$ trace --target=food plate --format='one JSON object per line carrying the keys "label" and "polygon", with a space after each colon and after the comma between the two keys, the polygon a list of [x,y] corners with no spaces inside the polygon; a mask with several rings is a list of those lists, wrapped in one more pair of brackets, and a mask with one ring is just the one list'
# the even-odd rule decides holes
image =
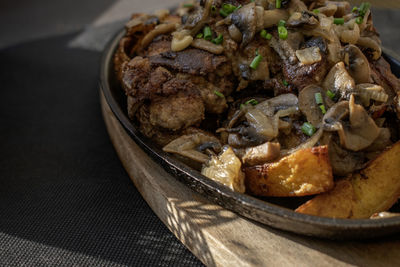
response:
{"label": "food plate", "polygon": [[[228,188],[209,179],[172,157],[155,146],[153,142],[141,134],[133,122],[129,120],[126,110],[126,98],[115,77],[113,65],[113,55],[117,48],[119,41],[126,32],[122,29],[112,40],[104,52],[101,63],[100,80],[100,86],[111,109],[129,135],[148,155],[168,172],[192,189],[204,196],[209,200],[231,211],[260,223],[283,230],[305,235],[333,239],[366,239],[379,237],[400,232],[400,217],[376,219],[336,219],[320,217],[297,213],[288,208],[271,203],[271,199],[263,200],[233,191]],[[384,57],[390,63],[393,72],[396,76],[400,76],[400,61],[389,53],[385,53]]]}

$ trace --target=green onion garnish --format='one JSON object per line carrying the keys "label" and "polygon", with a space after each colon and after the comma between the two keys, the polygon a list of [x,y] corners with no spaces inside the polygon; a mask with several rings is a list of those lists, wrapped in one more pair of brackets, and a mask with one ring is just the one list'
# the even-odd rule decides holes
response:
{"label": "green onion garnish", "polygon": [[280,20],[278,24],[278,28],[280,26],[285,26],[286,25],[286,21],[284,20]]}
{"label": "green onion garnish", "polygon": [[324,105],[321,105],[319,106],[322,112],[322,114],[326,114],[326,109]]}
{"label": "green onion garnish", "polygon": [[222,17],[226,17],[230,14],[227,13],[222,9],[220,9],[219,12]]}
{"label": "green onion garnish", "polygon": [[323,99],[321,93],[315,93],[315,99],[317,104],[319,105],[323,104]]}
{"label": "green onion garnish", "polygon": [[288,36],[288,32],[286,28],[283,26],[279,26],[278,29],[279,38],[283,40],[286,40]]}
{"label": "green onion garnish", "polygon": [[327,93],[327,95],[330,99],[334,99],[335,97],[335,93],[331,92],[333,91],[327,90],[326,95]]}
{"label": "green onion garnish", "polygon": [[318,9],[314,9],[313,12],[315,14],[319,14],[320,12],[320,10]]}
{"label": "green onion garnish", "polygon": [[226,17],[230,14],[237,10],[238,8],[239,10],[242,6],[241,5],[237,6],[237,7],[231,4],[223,4],[222,7],[219,12],[220,12],[221,16]]}
{"label": "green onion garnish", "polygon": [[203,33],[198,33],[196,36],[196,38],[200,38],[199,39],[203,38]]}
{"label": "green onion garnish", "polygon": [[357,17],[355,22],[358,24],[362,24],[363,20],[363,17],[359,16],[361,17]]}
{"label": "green onion garnish", "polygon": [[357,11],[358,9],[358,7],[354,6],[356,7],[353,7],[352,11],[353,13]]}
{"label": "green onion garnish", "polygon": [[260,32],[260,36],[266,39],[267,33],[268,32],[264,29]]}
{"label": "green onion garnish", "polygon": [[272,35],[270,33],[266,33],[268,32],[264,29],[260,32],[261,37],[265,39],[270,40],[272,39]]}
{"label": "green onion garnish", "polygon": [[334,18],[334,24],[339,25],[343,25],[344,23],[344,18]]}
{"label": "green onion garnish", "polygon": [[207,27],[204,27],[203,32],[204,39],[210,41],[212,38],[212,32],[210,27],[209,26],[205,26]]}
{"label": "green onion garnish", "polygon": [[359,13],[360,16],[364,17],[367,12],[370,8],[371,4],[368,2],[363,2],[358,9]]}
{"label": "green onion garnish", "polygon": [[247,101],[243,104],[247,105],[250,104],[254,106],[258,104],[258,101],[254,99],[251,99]]}
{"label": "green onion garnish", "polygon": [[262,57],[257,51],[257,54],[255,58],[253,60],[250,65],[250,68],[254,69],[255,70],[256,70],[262,59]]}
{"label": "green onion garnish", "polygon": [[219,45],[220,44],[223,42],[223,35],[221,34],[219,34],[218,37],[212,40],[212,43]]}
{"label": "green onion garnish", "polygon": [[303,133],[309,136],[311,136],[315,133],[316,129],[313,125],[307,122],[306,122],[302,125],[301,129]]}
{"label": "green onion garnish", "polygon": [[276,0],[276,7],[277,9],[281,8],[282,4],[282,0]]}
{"label": "green onion garnish", "polygon": [[214,90],[214,94],[218,96],[219,97],[224,98],[225,96],[221,93],[218,91]]}
{"label": "green onion garnish", "polygon": [[290,85],[289,84],[285,79],[281,82],[286,86]]}
{"label": "green onion garnish", "polygon": [[184,4],[183,7],[187,8],[191,8],[195,6],[194,5],[190,3],[186,3],[188,4]]}
{"label": "green onion garnish", "polygon": [[244,104],[240,104],[240,109],[244,109],[245,107],[245,105]]}

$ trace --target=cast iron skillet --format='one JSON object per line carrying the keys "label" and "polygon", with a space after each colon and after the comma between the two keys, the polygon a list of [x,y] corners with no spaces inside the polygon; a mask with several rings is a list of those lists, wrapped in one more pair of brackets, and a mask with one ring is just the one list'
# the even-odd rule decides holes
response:
{"label": "cast iron skillet", "polygon": [[[113,64],[113,56],[119,41],[126,32],[121,30],[112,40],[104,52],[101,64],[101,76],[100,85],[107,101],[113,112],[132,139],[150,156],[168,172],[193,190],[201,194],[211,201],[248,218],[272,227],[305,235],[333,239],[363,239],[374,238],[400,232],[400,217],[396,217],[380,219],[334,219],[314,216],[297,213],[290,209],[243,194],[232,191],[228,188],[209,179],[169,155],[158,148],[148,139],[141,134],[133,122],[129,120],[126,110],[126,97],[115,79]],[[385,53],[385,57],[391,65],[395,76],[400,76],[400,60]]]}

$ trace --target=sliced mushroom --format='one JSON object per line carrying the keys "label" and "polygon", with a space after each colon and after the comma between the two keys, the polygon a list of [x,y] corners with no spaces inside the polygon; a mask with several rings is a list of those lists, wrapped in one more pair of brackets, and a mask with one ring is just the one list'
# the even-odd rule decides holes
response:
{"label": "sliced mushroom", "polygon": [[305,65],[309,65],[320,61],[322,60],[322,56],[321,56],[319,47],[308,47],[310,48],[299,49],[301,50],[296,50],[296,55],[300,62]]}
{"label": "sliced mushroom", "polygon": [[256,7],[254,2],[249,4],[248,4],[239,9],[234,12],[229,16],[232,23],[233,24],[239,29],[242,34],[243,38],[242,40],[241,47],[245,47],[253,39],[256,32],[257,26]]}
{"label": "sliced mushroom", "polygon": [[347,71],[343,62],[338,62],[340,63],[335,64],[329,72],[325,79],[323,83],[323,86],[325,90],[329,90],[337,95],[339,95],[343,98],[347,98],[349,94],[353,92],[355,87],[355,82],[353,78],[351,77]]}
{"label": "sliced mushroom", "polygon": [[[192,37],[192,41],[190,45],[193,47],[207,51],[214,54],[221,54],[224,50],[223,46],[215,44],[204,39],[199,39],[197,38],[193,39]],[[174,51],[176,50],[171,49]]]}
{"label": "sliced mushroom", "polygon": [[[340,144],[345,148],[352,151],[359,151],[364,149],[371,145],[379,135],[380,131],[374,121],[362,106],[355,103],[354,95],[351,95],[349,102],[345,101],[340,102],[331,108],[323,118],[324,126],[324,130],[333,131],[337,131],[340,139]],[[349,124],[341,120],[349,112]]]}
{"label": "sliced mushroom", "polygon": [[292,14],[296,12],[301,12],[309,10],[307,8],[307,7],[303,1],[299,0],[291,0],[289,4],[288,9],[289,13]]}
{"label": "sliced mushroom", "polygon": [[162,24],[158,25],[151,31],[147,34],[146,35],[141,42],[142,49],[143,49],[149,45],[154,38],[160,35],[172,32],[173,31],[177,28],[178,25],[174,23],[169,23],[171,24]]}
{"label": "sliced mushroom", "polygon": [[373,60],[377,60],[381,57],[382,53],[382,50],[380,44],[376,41],[370,37],[360,37],[357,42],[358,45],[363,47],[368,48],[372,50]]}
{"label": "sliced mushroom", "polygon": [[336,6],[337,8],[337,9],[334,15],[336,17],[342,17],[351,12],[351,6],[349,2],[347,1],[325,1],[326,5],[328,5],[332,4]]}
{"label": "sliced mushroom", "polygon": [[207,148],[212,148],[214,152],[219,152],[221,149],[221,145],[218,139],[211,135],[202,132],[198,132],[187,135],[183,135],[163,147],[163,150],[166,152],[177,154],[193,160],[197,162],[204,163],[209,160],[209,156],[202,152]]}
{"label": "sliced mushroom", "polygon": [[339,29],[340,37],[341,42],[346,43],[352,44],[356,44],[358,41],[360,37],[360,29],[358,25],[355,21],[355,19],[353,19],[348,22],[347,21],[344,25],[338,26],[336,27]]}
{"label": "sliced mushroom", "polygon": [[383,87],[378,85],[366,83],[362,84],[358,84],[355,91],[360,98],[363,105],[366,107],[370,106],[370,100],[372,100],[384,103],[388,101],[389,97],[385,92]]}
{"label": "sliced mushroom", "polygon": [[391,133],[389,128],[380,128],[379,131],[379,135],[376,139],[370,146],[365,149],[365,151],[372,152],[378,151],[379,153],[389,146],[392,145],[391,138]]}
{"label": "sliced mushroom", "polygon": [[367,83],[371,83],[371,70],[368,61],[366,57],[360,49],[357,46],[349,44],[344,49],[345,56],[344,56],[348,71],[351,76],[354,80],[356,84]]}
{"label": "sliced mushroom", "polygon": [[343,148],[337,143],[336,138],[331,137],[333,133],[325,132],[321,138],[320,143],[328,146],[328,150],[330,162],[332,167],[333,174],[340,176],[345,176],[363,168],[365,159],[364,153],[360,152],[354,152],[347,150]]}
{"label": "sliced mushroom", "polygon": [[292,27],[303,27],[307,29],[311,29],[317,27],[319,24],[319,22],[316,15],[312,13],[307,11],[302,11],[304,12],[296,12],[291,15],[288,20],[286,24],[287,26]]}
{"label": "sliced mushroom", "polygon": [[280,155],[280,143],[267,142],[263,144],[255,147],[253,147],[247,148],[243,157],[242,158],[242,162],[246,165],[251,166],[263,164],[271,161],[277,159]]}
{"label": "sliced mushroom", "polygon": [[235,42],[240,43],[242,40],[242,34],[238,28],[233,24],[228,27],[228,31],[230,35],[230,36]]}
{"label": "sliced mushroom", "polygon": [[299,106],[300,110],[306,117],[308,122],[309,122],[314,126],[318,128],[320,128],[322,121],[324,115],[323,114],[318,104],[316,103],[315,96],[319,92],[323,98],[326,98],[324,90],[320,87],[316,85],[310,85],[301,90],[299,94]]}
{"label": "sliced mushroom", "polygon": [[263,16],[263,27],[265,28],[269,28],[278,24],[280,20],[284,20],[286,21],[289,17],[289,16],[288,12],[284,9],[273,9],[269,10],[265,10]]}
{"label": "sliced mushroom", "polygon": [[334,15],[337,11],[338,10],[338,6],[334,4],[328,2],[325,6],[318,8],[318,9],[320,12],[328,17],[330,17]]}
{"label": "sliced mushroom", "polygon": [[293,94],[283,94],[278,96],[264,101],[256,105],[255,108],[261,110],[265,115],[269,116],[273,116],[277,111],[282,110],[286,110],[290,108],[296,108],[298,105],[298,98]]}

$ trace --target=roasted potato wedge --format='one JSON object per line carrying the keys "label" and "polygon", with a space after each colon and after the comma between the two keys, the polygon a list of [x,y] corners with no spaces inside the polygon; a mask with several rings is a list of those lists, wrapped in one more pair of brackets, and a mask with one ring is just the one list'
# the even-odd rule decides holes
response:
{"label": "roasted potato wedge", "polygon": [[388,150],[384,152],[377,158],[368,164],[366,168],[351,177],[341,180],[337,182],[335,188],[331,191],[317,196],[296,209],[297,212],[319,216],[338,218],[368,218],[375,213],[388,210],[397,200],[400,195],[400,141]]}
{"label": "roasted potato wedge", "polygon": [[328,150],[327,146],[322,146],[300,150],[279,160],[278,162],[243,168],[246,175],[246,188],[250,194],[261,196],[272,196],[276,197],[295,196],[303,196],[316,194],[330,190],[334,186],[332,170],[328,156]]}

